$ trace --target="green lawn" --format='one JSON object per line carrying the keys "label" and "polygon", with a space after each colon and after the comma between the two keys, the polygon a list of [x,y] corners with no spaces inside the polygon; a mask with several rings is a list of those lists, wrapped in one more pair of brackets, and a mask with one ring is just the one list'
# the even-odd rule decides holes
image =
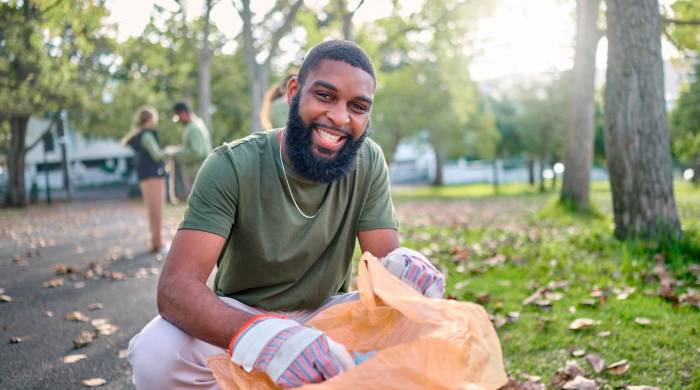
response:
{"label": "green lawn", "polygon": [[[604,388],[623,388],[627,385],[646,385],[669,389],[700,389],[700,309],[696,306],[675,303],[659,296],[659,279],[653,272],[658,259],[664,258],[667,270],[676,282],[670,295],[677,297],[691,288],[700,289],[700,190],[682,182],[676,185],[676,198],[686,234],[682,242],[621,242],[612,237],[613,224],[610,215],[610,193],[606,183],[594,183],[592,195],[599,217],[572,216],[556,206],[556,194],[538,194],[524,185],[502,185],[497,200],[482,207],[496,207],[498,199],[509,199],[525,206],[535,201],[546,206],[533,213],[502,210],[514,220],[503,226],[439,224],[402,224],[402,245],[420,249],[441,265],[448,275],[447,293],[454,298],[480,302],[496,319],[509,375],[521,381],[525,374],[539,376],[545,384],[570,360],[576,361],[588,378],[595,379]],[[397,206],[421,200],[430,200],[438,214],[441,202],[453,203],[461,199],[465,205],[493,194],[492,187],[484,185],[437,188],[397,188],[393,190]],[[609,364],[623,359],[629,361],[629,370],[621,375],[594,372],[583,356],[572,357],[573,349],[598,354]],[[523,301],[537,290],[552,283],[560,284],[549,289],[547,297],[552,306],[524,305]],[[596,325],[575,332],[568,327],[577,318],[591,318]],[[627,297],[621,293],[632,290]]]}

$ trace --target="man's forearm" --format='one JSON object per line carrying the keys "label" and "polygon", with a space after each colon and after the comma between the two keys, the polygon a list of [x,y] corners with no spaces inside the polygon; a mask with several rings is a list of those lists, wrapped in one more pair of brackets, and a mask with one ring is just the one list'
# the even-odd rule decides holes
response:
{"label": "man's forearm", "polygon": [[218,297],[201,281],[185,276],[174,276],[166,280],[162,280],[158,288],[158,308],[161,315],[167,320],[191,336],[223,348],[228,348],[230,340],[252,315],[233,308],[220,301]]}

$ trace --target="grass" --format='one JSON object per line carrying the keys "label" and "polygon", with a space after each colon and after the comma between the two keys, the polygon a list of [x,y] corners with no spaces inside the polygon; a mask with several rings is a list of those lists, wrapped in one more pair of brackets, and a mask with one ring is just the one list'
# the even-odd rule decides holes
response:
{"label": "grass", "polygon": [[[595,378],[603,388],[619,388],[628,385],[646,385],[669,389],[700,389],[700,309],[696,306],[674,304],[658,295],[659,281],[652,273],[657,259],[664,256],[668,270],[679,282],[674,291],[677,296],[690,288],[700,289],[700,277],[690,264],[700,264],[700,189],[679,182],[675,188],[678,206],[686,232],[683,241],[654,242],[637,240],[622,242],[612,238],[613,224],[610,215],[610,192],[605,183],[594,183],[592,198],[599,213],[586,216],[569,214],[557,205],[555,194],[536,194],[518,185],[501,186],[502,194],[515,197],[524,204],[535,198],[544,197],[546,206],[536,213],[517,218],[518,228],[426,225],[403,226],[403,245],[420,249],[441,265],[448,275],[447,293],[457,299],[480,302],[495,317],[508,318],[508,313],[519,312],[519,318],[498,328],[508,373],[517,379],[526,374],[540,376],[545,383],[570,360],[575,360],[589,378]],[[440,188],[403,188],[394,190],[397,200],[429,199],[435,202],[486,196],[489,186],[478,185]],[[583,357],[573,357],[570,351],[579,349],[600,354],[607,364],[625,359],[631,364],[628,372],[618,376],[603,372],[597,375]],[[568,286],[552,290],[562,296],[560,300],[551,299],[551,308],[523,304],[523,300],[550,282],[566,282]],[[569,323],[578,318],[590,318],[598,322],[596,326],[578,331],[569,330]],[[627,299],[617,299],[618,293],[627,288],[635,288]],[[642,326],[635,321],[639,318],[648,318],[652,324]],[[591,298],[593,290],[602,291],[602,297]],[[504,260],[499,263],[497,255],[502,255]],[[611,332],[608,336],[601,336],[601,332]]]}

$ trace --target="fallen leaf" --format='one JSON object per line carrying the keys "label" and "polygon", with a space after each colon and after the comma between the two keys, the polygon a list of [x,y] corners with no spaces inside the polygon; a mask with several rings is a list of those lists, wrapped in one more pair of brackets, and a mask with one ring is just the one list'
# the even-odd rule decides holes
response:
{"label": "fallen leaf", "polygon": [[628,371],[629,369],[629,364],[627,360],[623,360],[610,364],[607,368],[608,373],[612,375],[621,375]]}
{"label": "fallen leaf", "polygon": [[553,301],[558,301],[562,299],[564,295],[562,293],[556,292],[546,292],[544,296],[546,300]]}
{"label": "fallen leaf", "polygon": [[8,295],[4,294],[0,294],[0,301],[5,302],[11,302],[13,298]]}
{"label": "fallen leaf", "polygon": [[585,299],[581,300],[580,304],[586,306],[596,306],[598,303],[598,301],[593,299]]}
{"label": "fallen leaf", "polygon": [[62,278],[54,278],[52,279],[47,281],[42,284],[43,288],[53,288],[61,286],[63,286],[65,282],[66,281]]}
{"label": "fallen leaf", "polygon": [[583,349],[572,349],[571,351],[571,355],[574,357],[579,357],[584,356],[586,351]]}
{"label": "fallen leaf", "polygon": [[105,379],[101,378],[89,378],[91,379],[86,379],[81,381],[82,384],[88,387],[96,387],[101,386],[107,383]]}
{"label": "fallen leaf", "polygon": [[522,304],[524,305],[528,305],[540,299],[546,290],[547,289],[541,288],[537,290],[533,293],[533,294],[524,300],[523,300]]}
{"label": "fallen leaf", "polygon": [[66,319],[76,322],[87,322],[89,321],[89,317],[78,311],[74,311],[66,314]]}
{"label": "fallen leaf", "polygon": [[593,319],[587,318],[580,318],[575,320],[569,325],[569,329],[574,330],[578,330],[590,327],[591,326],[595,325],[595,321]]}
{"label": "fallen leaf", "polygon": [[109,274],[109,278],[113,280],[126,280],[127,278],[125,274],[121,272],[115,271],[114,271]]}
{"label": "fallen leaf", "polygon": [[569,313],[574,314],[578,311],[577,310],[575,306],[570,306],[568,309]]}
{"label": "fallen leaf", "polygon": [[599,388],[597,384],[594,380],[589,379],[579,375],[574,378],[574,379],[567,382],[562,386],[562,389],[567,390],[596,390]]}
{"label": "fallen leaf", "polygon": [[46,315],[49,317],[53,317],[54,316],[54,312],[52,311],[46,311]]}
{"label": "fallen leaf", "polygon": [[629,390],[660,390],[660,388],[659,387],[647,386],[643,385],[639,386],[633,385],[629,385],[624,389]]}
{"label": "fallen leaf", "polygon": [[110,324],[104,324],[104,325],[97,327],[97,329],[100,335],[111,335],[115,333],[118,329],[118,327],[114,325]]}
{"label": "fallen leaf", "polygon": [[92,342],[95,337],[95,333],[88,331],[83,331],[79,337],[73,340],[74,347],[77,349],[85,346]]}
{"label": "fallen leaf", "polygon": [[85,286],[85,282],[80,281],[82,282],[77,282],[74,284],[74,288],[78,289],[86,287]]}
{"label": "fallen leaf", "polygon": [[646,325],[650,325],[652,321],[650,319],[642,317],[637,317],[636,319],[635,317],[635,322],[638,324],[646,326]]}
{"label": "fallen leaf", "polygon": [[75,272],[75,269],[71,267],[64,265],[66,264],[59,263],[54,266],[54,270],[56,275],[70,274]]}
{"label": "fallen leaf", "polygon": [[605,362],[598,353],[593,353],[592,354],[588,354],[585,358],[587,362],[591,365],[592,368],[595,373],[600,373],[605,367]]}
{"label": "fallen leaf", "polygon": [[506,318],[504,316],[500,315],[496,315],[492,320],[493,323],[495,328],[499,328],[506,324],[507,322]]}
{"label": "fallen leaf", "polygon": [[598,336],[601,337],[607,337],[611,335],[611,331],[602,331],[598,333]]}
{"label": "fallen leaf", "polygon": [[92,303],[87,306],[87,308],[89,311],[93,311],[102,309],[103,308],[103,304],[98,302],[99,303]]}
{"label": "fallen leaf", "polygon": [[74,363],[81,360],[86,359],[87,359],[87,355],[83,354],[74,354],[72,355],[68,355],[63,358],[63,362],[67,364]]}
{"label": "fallen leaf", "polygon": [[20,343],[24,341],[24,338],[22,337],[16,336],[12,336],[11,338],[10,336],[9,342],[12,344],[16,344]]}
{"label": "fallen leaf", "polygon": [[515,322],[519,319],[520,315],[520,313],[516,311],[512,311],[507,314],[509,322]]}

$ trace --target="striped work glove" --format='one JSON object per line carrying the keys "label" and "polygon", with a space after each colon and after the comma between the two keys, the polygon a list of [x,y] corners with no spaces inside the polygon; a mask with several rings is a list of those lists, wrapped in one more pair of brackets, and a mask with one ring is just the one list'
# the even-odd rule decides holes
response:
{"label": "striped work glove", "polygon": [[232,339],[229,350],[232,362],[239,365],[248,372],[255,370],[265,372],[276,384],[285,388],[299,387],[305,384],[322,382],[354,366],[353,359],[344,346],[336,342],[319,330],[301,324],[293,320],[267,315],[260,315],[254,317],[238,331],[237,335]]}
{"label": "striped work glove", "polygon": [[443,274],[433,266],[431,262],[419,252],[406,248],[400,247],[391,252],[380,260],[381,264],[392,274],[413,287],[427,297],[434,298],[442,298],[445,291],[445,278]]}

